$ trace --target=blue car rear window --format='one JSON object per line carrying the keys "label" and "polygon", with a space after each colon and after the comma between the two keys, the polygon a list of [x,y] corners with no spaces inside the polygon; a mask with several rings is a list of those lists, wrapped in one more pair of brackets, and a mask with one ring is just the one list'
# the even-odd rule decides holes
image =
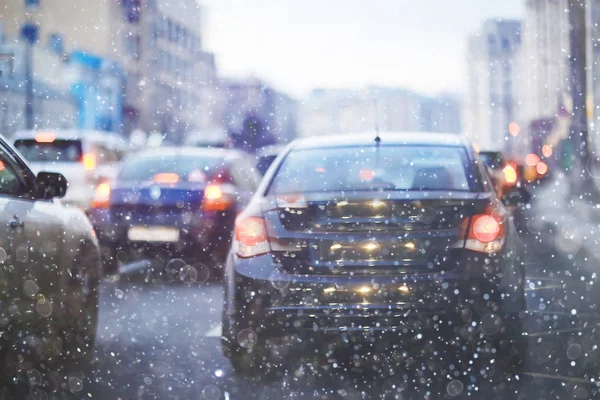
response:
{"label": "blue car rear window", "polygon": [[217,174],[222,171],[225,165],[225,161],[223,157],[215,156],[186,156],[168,157],[157,155],[158,156],[136,158],[126,162],[118,177],[122,181],[134,181],[145,182],[151,180],[158,174],[173,173],[178,175],[182,181],[207,181]]}

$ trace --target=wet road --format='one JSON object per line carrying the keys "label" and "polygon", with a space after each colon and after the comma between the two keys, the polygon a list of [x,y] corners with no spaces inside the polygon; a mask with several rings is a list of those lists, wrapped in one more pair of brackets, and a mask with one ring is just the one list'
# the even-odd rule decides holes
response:
{"label": "wet road", "polygon": [[[180,284],[163,285],[128,281],[125,277],[117,281],[106,281],[103,286],[97,361],[89,384],[82,389],[81,394],[90,393],[94,398],[179,399],[306,399],[321,398],[325,399],[394,398],[393,394],[403,393],[404,398],[423,398],[430,392],[430,398],[441,398],[440,393],[448,395],[447,380],[441,379],[440,387],[426,385],[423,377],[405,376],[403,371],[397,371],[394,376],[385,378],[368,370],[348,371],[317,368],[307,365],[297,365],[280,380],[268,383],[251,383],[234,376],[227,359],[222,356],[219,342],[222,292],[220,284],[215,282],[193,287]],[[550,246],[530,258],[527,267],[527,291],[528,311],[526,327],[529,337],[529,352],[522,375],[508,377],[503,387],[495,388],[476,385],[463,387],[461,396],[469,393],[477,398],[483,395],[501,398],[592,398],[595,394],[594,373],[598,373],[600,334],[597,330],[600,323],[600,316],[595,307],[598,298],[597,281],[586,272],[580,273],[576,263],[590,264],[583,249],[570,258],[568,254],[555,254]]]}
{"label": "wet road", "polygon": [[[234,376],[228,361],[220,352],[220,324],[222,293],[220,282],[197,285],[149,283],[135,273],[107,279],[102,286],[98,340],[95,361],[85,378],[70,385],[74,398],[125,399],[296,399],[463,398],[469,395],[473,398],[592,398],[597,395],[594,379],[598,379],[600,352],[597,346],[600,342],[600,315],[595,306],[600,295],[597,280],[588,269],[577,267],[591,265],[587,254],[581,249],[574,255],[556,253],[551,246],[539,247],[540,254],[530,256],[527,267],[527,291],[528,311],[526,327],[529,338],[529,353],[521,375],[507,374],[502,385],[494,387],[479,383],[449,386],[450,380],[424,371],[418,363],[407,369],[384,375],[369,368],[356,369],[315,366],[299,361],[282,379],[266,383],[253,383]],[[47,396],[35,388],[29,390],[30,398],[43,399]]]}

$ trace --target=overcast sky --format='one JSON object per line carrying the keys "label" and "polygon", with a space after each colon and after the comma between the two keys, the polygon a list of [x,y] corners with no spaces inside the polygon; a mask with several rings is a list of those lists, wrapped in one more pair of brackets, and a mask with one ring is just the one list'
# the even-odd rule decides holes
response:
{"label": "overcast sky", "polygon": [[205,47],[216,53],[217,66],[221,74],[239,77],[254,76],[262,78],[276,87],[298,97],[303,96],[314,88],[344,87],[357,88],[372,84],[404,87],[431,94],[446,91],[462,92],[466,81],[466,36],[479,28],[482,21],[488,18],[521,18],[524,12],[524,0],[199,0],[204,6]]}

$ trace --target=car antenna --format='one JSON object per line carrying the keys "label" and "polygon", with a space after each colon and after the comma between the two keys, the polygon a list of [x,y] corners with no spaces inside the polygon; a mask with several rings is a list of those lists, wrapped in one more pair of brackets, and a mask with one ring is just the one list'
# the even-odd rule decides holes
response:
{"label": "car antenna", "polygon": [[378,103],[376,97],[374,100],[373,98],[375,113],[375,131],[376,135],[374,141],[375,141],[376,151],[376,167],[379,168],[380,160],[379,161],[380,156],[380,152],[379,151],[381,139],[379,133],[379,122]]}

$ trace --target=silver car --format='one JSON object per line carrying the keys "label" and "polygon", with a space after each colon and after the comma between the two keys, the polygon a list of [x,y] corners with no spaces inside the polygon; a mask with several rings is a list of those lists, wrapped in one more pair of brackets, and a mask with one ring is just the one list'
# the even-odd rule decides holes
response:
{"label": "silver car", "polygon": [[[64,196],[67,190],[67,179],[60,173],[39,172],[36,177],[18,153],[0,135],[0,233],[0,345],[3,349],[19,347],[24,354],[44,354],[51,359],[67,362],[89,357],[95,340],[98,310],[98,285],[102,275],[98,242],[91,224],[82,210],[63,206],[57,199]],[[30,343],[35,349],[22,349],[24,342]],[[27,337],[38,338],[31,341],[23,341]]]}

